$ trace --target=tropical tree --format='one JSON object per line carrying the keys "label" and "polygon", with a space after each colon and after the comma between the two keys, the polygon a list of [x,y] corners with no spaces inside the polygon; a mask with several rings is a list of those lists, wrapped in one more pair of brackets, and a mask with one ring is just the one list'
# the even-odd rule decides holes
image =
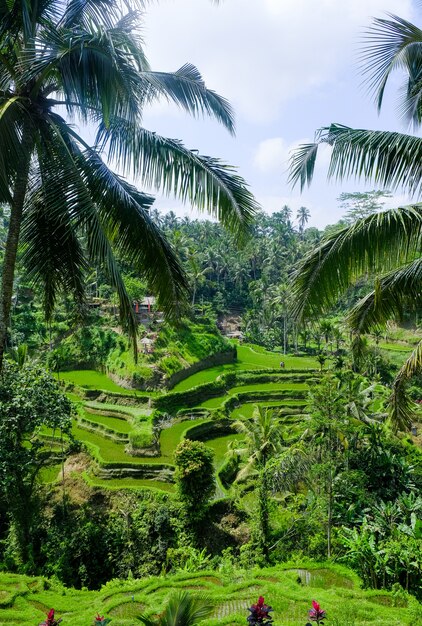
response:
{"label": "tropical tree", "polygon": [[31,364],[19,364],[8,361],[1,373],[0,396],[1,413],[0,422],[0,499],[6,504],[12,525],[17,554],[21,563],[30,571],[33,565],[32,542],[32,534],[35,524],[37,500],[34,496],[36,488],[36,481],[42,467],[49,463],[45,448],[45,443],[40,435],[43,429],[50,428],[55,433],[69,434],[73,412],[71,404],[51,375],[44,370]]}
{"label": "tropical tree", "polygon": [[270,482],[267,470],[267,465],[270,460],[281,448],[281,436],[279,424],[273,410],[257,405],[254,410],[252,418],[237,421],[234,426],[245,438],[245,448],[236,450],[239,455],[247,458],[246,463],[237,476],[237,480],[243,479],[252,473],[258,474],[259,493],[258,499],[259,527],[260,532],[259,543],[265,558],[268,556],[270,529],[269,522],[269,502]]}
{"label": "tropical tree", "polygon": [[[32,279],[43,285],[46,316],[50,317],[59,292],[72,293],[79,308],[84,304],[84,277],[90,262],[105,270],[120,299],[121,314],[131,335],[136,335],[135,319],[115,257],[126,260],[146,278],[167,312],[173,315],[186,297],[188,283],[174,251],[163,236],[149,212],[153,198],[137,189],[109,168],[104,159],[119,166],[120,172],[209,212],[242,236],[251,220],[256,205],[243,180],[227,165],[189,150],[180,141],[160,136],[142,127],[142,113],[145,105],[162,98],[174,102],[191,115],[208,114],[234,132],[233,113],[227,101],[206,87],[198,70],[188,63],[172,74],[151,71],[139,38],[139,15],[136,10],[142,6],[141,0],[121,4],[106,0],[69,0],[63,3],[56,0],[17,0],[0,4],[0,203],[9,206],[10,217],[3,264],[0,311],[0,368],[2,363],[10,314],[14,275],[18,246],[22,244],[22,259]],[[87,124],[97,133],[92,147],[76,129]],[[78,128],[70,123],[73,119],[78,122]]]}
{"label": "tropical tree", "polygon": [[302,237],[304,232],[305,227],[308,222],[310,216],[310,212],[308,208],[307,208],[303,206],[298,209],[296,216],[298,221],[299,227],[299,232]]}
{"label": "tropical tree", "polygon": [[[389,319],[400,315],[405,307],[414,306],[419,302],[422,282],[422,205],[417,204],[370,215],[332,234],[318,248],[304,259],[297,270],[293,285],[294,311],[296,318],[318,315],[328,310],[337,299],[358,277],[369,274],[376,277],[373,291],[357,304],[349,314],[349,322],[355,332],[364,333],[381,326]],[[420,167],[422,152],[422,138],[395,132],[354,129],[337,124],[318,130],[315,143],[301,146],[292,157],[290,179],[303,187],[311,182],[319,147],[326,143],[332,147],[329,176],[341,180],[353,175],[373,182],[386,189],[401,188],[418,198],[422,187],[422,171]],[[391,16],[387,19],[376,19],[368,32],[368,44],[363,53],[363,69],[380,109],[382,104],[386,85],[393,71],[399,67],[406,72],[406,86],[402,100],[402,113],[407,121],[417,127],[422,121],[422,29],[399,17]],[[422,367],[422,341],[400,370],[394,382],[391,403],[391,419],[396,428],[408,428],[412,419],[412,406],[405,393],[407,381]]]}
{"label": "tropical tree", "polygon": [[375,213],[382,209],[384,202],[382,202],[383,198],[387,198],[391,197],[391,193],[387,191],[373,190],[372,191],[362,192],[345,192],[341,193],[338,199],[341,207],[345,212],[343,219],[349,224],[359,219],[366,217]]}

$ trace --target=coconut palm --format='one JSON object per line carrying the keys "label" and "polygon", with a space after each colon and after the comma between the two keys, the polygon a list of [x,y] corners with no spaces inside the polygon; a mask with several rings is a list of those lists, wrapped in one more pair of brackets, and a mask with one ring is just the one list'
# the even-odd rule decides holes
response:
{"label": "coconut palm", "polygon": [[[115,256],[127,261],[146,278],[167,312],[174,313],[186,296],[188,283],[174,252],[148,213],[154,199],[128,183],[122,175],[129,175],[143,184],[179,198],[209,212],[238,234],[244,233],[255,211],[255,203],[244,182],[231,168],[217,160],[186,149],[180,141],[160,136],[142,127],[143,107],[161,98],[174,102],[191,115],[211,115],[233,133],[233,112],[227,101],[206,88],[198,70],[189,63],[173,73],[151,72],[139,36],[139,16],[136,10],[142,6],[141,0],[121,4],[108,0],[66,0],[18,0],[1,3],[0,11],[0,202],[9,205],[10,220],[3,264],[0,311],[0,368],[2,361],[10,313],[15,265],[19,244],[31,278],[43,285],[46,316],[50,317],[59,292],[72,293],[80,307],[84,300],[84,275],[90,262],[104,268],[119,296],[122,316],[132,336],[136,333],[134,317]],[[84,124],[97,133],[93,147],[78,131]],[[121,175],[115,174],[104,160],[119,167]]]}
{"label": "coconut palm", "polygon": [[[318,315],[329,308],[346,289],[360,276],[369,274],[376,277],[373,291],[357,304],[348,315],[353,331],[364,333],[381,326],[389,319],[400,315],[404,307],[415,305],[420,298],[422,283],[422,204],[384,211],[359,220],[328,237],[317,250],[306,257],[298,269],[293,284],[294,313],[297,318]],[[372,181],[382,187],[392,189],[399,187],[418,198],[422,190],[422,138],[394,132],[353,129],[337,124],[318,130],[315,143],[302,145],[292,157],[290,180],[303,186],[311,182],[320,145],[328,144],[332,147],[329,176],[340,180],[353,176]],[[362,55],[364,72],[380,108],[383,101],[385,87],[394,69],[401,68],[406,72],[406,83],[401,104],[401,110],[406,120],[417,127],[422,121],[422,29],[394,15],[387,19],[376,19],[368,32],[368,44]],[[408,428],[412,418],[412,407],[405,394],[406,382],[422,367],[422,343],[420,343],[401,369],[395,380],[391,404],[392,421],[396,428]]]}
{"label": "coconut palm", "polygon": [[310,214],[310,213],[309,209],[303,206],[298,209],[296,216],[298,221],[299,227],[299,233],[303,239],[303,235],[305,227],[309,220]]}
{"label": "coconut palm", "polygon": [[268,557],[270,531],[269,522],[269,498],[270,486],[267,465],[270,459],[282,449],[282,435],[279,423],[273,410],[256,405],[251,419],[246,419],[235,422],[234,428],[244,435],[245,447],[230,452],[235,452],[241,457],[246,457],[246,463],[237,476],[237,480],[242,480],[252,473],[258,476],[258,500],[257,504],[259,517],[259,528],[260,532],[259,543],[265,558]]}
{"label": "coconut palm", "polygon": [[208,599],[201,597],[195,597],[185,591],[178,591],[171,596],[165,609],[157,618],[152,618],[145,615],[138,616],[139,621],[146,626],[195,626],[202,620],[209,616],[213,608],[212,603]]}

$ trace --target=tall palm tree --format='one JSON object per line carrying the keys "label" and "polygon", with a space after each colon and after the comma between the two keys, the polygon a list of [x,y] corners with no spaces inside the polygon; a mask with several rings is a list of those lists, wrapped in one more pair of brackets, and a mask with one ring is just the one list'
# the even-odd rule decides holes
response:
{"label": "tall palm tree", "polygon": [[273,410],[257,405],[254,410],[252,418],[237,421],[234,426],[245,438],[245,448],[236,450],[239,456],[246,456],[246,463],[237,476],[237,480],[244,478],[252,472],[258,474],[258,505],[260,535],[259,540],[264,557],[268,559],[270,529],[269,522],[269,498],[270,486],[267,465],[270,460],[282,447],[281,443],[282,439],[279,422],[276,418]]}
{"label": "tall palm tree", "polygon": [[[389,210],[366,217],[340,230],[323,241],[319,248],[304,259],[297,271],[293,287],[295,317],[313,316],[329,309],[341,293],[360,276],[369,274],[375,277],[374,290],[356,305],[349,314],[349,321],[354,331],[364,333],[381,326],[387,319],[400,315],[404,307],[416,304],[420,299],[422,284],[422,204]],[[354,129],[337,124],[318,130],[315,143],[302,145],[292,157],[290,179],[303,187],[311,182],[320,144],[328,144],[332,147],[329,176],[341,180],[353,176],[373,181],[383,188],[395,189],[399,187],[418,198],[422,190],[422,141],[419,137],[395,132]],[[391,14],[387,19],[376,19],[368,32],[368,44],[362,54],[363,70],[376,99],[378,109],[382,104],[386,85],[393,71],[399,67],[406,72],[406,83],[400,108],[405,119],[417,128],[422,120],[422,30],[411,23]],[[412,419],[412,406],[405,393],[407,381],[422,368],[422,341],[407,360],[396,377],[391,402],[392,423],[398,428],[408,428]]]}
{"label": "tall palm tree", "polygon": [[[104,268],[119,296],[122,316],[131,335],[136,333],[135,320],[114,254],[131,263],[148,281],[159,297],[163,308],[173,315],[186,297],[187,280],[175,253],[149,215],[153,198],[130,185],[122,175],[129,175],[147,185],[177,197],[211,213],[239,235],[245,232],[255,211],[255,201],[233,169],[217,160],[186,149],[180,141],[160,136],[141,127],[143,107],[162,97],[195,116],[205,114],[214,117],[230,131],[234,131],[232,109],[226,100],[206,88],[198,70],[189,63],[173,73],[151,72],[139,38],[139,17],[136,9],[142,6],[141,0],[121,4],[108,0],[17,0],[0,4],[0,201],[10,207],[10,220],[3,264],[0,309],[0,368],[2,363],[10,313],[14,272],[19,243],[31,278],[43,285],[46,316],[50,317],[60,289],[73,294],[80,307],[84,299],[84,275],[90,261]],[[78,127],[86,125],[97,132],[93,147],[79,134]],[[114,174],[104,159],[119,166],[121,175]]]}
{"label": "tall palm tree", "polygon": [[305,227],[309,220],[310,214],[310,213],[309,209],[303,206],[298,209],[296,216],[298,221],[299,227],[299,232],[302,237],[304,232]]}

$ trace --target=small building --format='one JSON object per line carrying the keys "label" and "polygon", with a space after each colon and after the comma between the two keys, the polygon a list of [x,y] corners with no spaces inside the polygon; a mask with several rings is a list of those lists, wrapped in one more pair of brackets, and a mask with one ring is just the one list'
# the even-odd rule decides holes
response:
{"label": "small building", "polygon": [[153,340],[147,337],[143,337],[140,341],[141,346],[144,353],[148,353],[152,352],[152,350],[154,342]]}

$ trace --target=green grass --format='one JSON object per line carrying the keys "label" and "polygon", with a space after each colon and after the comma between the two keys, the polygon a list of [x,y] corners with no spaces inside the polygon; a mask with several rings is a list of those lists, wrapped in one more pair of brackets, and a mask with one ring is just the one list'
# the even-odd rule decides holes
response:
{"label": "green grass", "polygon": [[[247,608],[262,594],[273,607],[275,624],[290,626],[302,626],[306,622],[312,599],[316,599],[327,612],[327,623],[339,626],[422,626],[421,614],[415,602],[410,608],[394,606],[393,597],[388,592],[362,590],[356,577],[350,570],[327,564],[306,564],[257,569],[246,571],[229,569],[225,572],[207,571],[145,578],[140,580],[113,580],[99,591],[64,589],[58,582],[9,574],[0,574],[0,586],[2,601],[0,612],[0,626],[15,624],[22,626],[34,626],[43,620],[47,611],[54,606],[57,617],[63,617],[63,626],[86,626],[92,623],[96,612],[111,618],[116,626],[133,626],[138,623],[137,616],[144,612],[156,615],[162,611],[174,590],[185,589],[194,594],[206,594],[212,601],[214,606],[213,615],[201,622],[202,626],[241,625],[246,624]],[[304,572],[310,573],[307,584],[297,584],[298,568],[305,580]]]}
{"label": "green grass", "polygon": [[72,371],[63,372],[59,374],[59,379],[90,390],[100,390],[129,395],[134,395],[134,391],[123,388],[115,383],[104,374],[93,370],[74,370]]}
{"label": "green grass", "polygon": [[123,433],[127,434],[133,431],[133,425],[125,420],[113,417],[96,414],[86,411],[84,411],[83,417],[91,422],[95,424],[100,424],[115,431],[119,433]]}
{"label": "green grass", "polygon": [[391,351],[410,353],[413,349],[412,346],[407,345],[398,343],[386,343],[384,342],[379,344],[379,348],[384,350]]}
{"label": "green grass", "polygon": [[[247,402],[249,403],[244,403],[234,409],[231,413],[231,418],[233,419],[248,418],[252,417],[254,410],[257,405],[257,402]],[[261,406],[270,408],[274,407],[275,408],[290,407],[294,408],[298,406],[304,406],[304,400],[294,400],[290,399],[285,401],[281,400],[269,402],[263,402],[259,403]]]}
{"label": "green grass", "polygon": [[285,371],[292,369],[319,369],[319,365],[317,361],[314,357],[285,355],[278,353],[270,352],[259,346],[251,345],[239,345],[237,348],[238,358],[238,362],[243,365],[243,369],[251,369],[250,365],[262,368],[279,368],[282,360],[285,364]]}
{"label": "green grass", "polygon": [[145,406],[135,406],[135,407],[123,405],[102,402],[92,401],[84,402],[85,406],[104,411],[116,412],[124,414],[128,416],[138,417],[147,416],[151,415],[152,409]]}
{"label": "green grass", "polygon": [[270,382],[268,383],[255,383],[247,385],[233,387],[228,391],[228,395],[234,395],[241,392],[258,391],[270,391],[293,390],[307,391],[309,387],[306,383],[282,382]]}
{"label": "green grass", "polygon": [[88,475],[87,473],[84,473],[84,478],[90,486],[115,490],[126,489],[134,490],[139,489],[150,489],[169,492],[170,493],[174,493],[175,489],[175,484],[163,482],[150,479],[124,478],[114,479],[101,479],[97,477]]}
{"label": "green grass", "polygon": [[[218,376],[225,373],[233,371],[241,371],[245,369],[244,363],[240,362],[217,366],[203,370],[192,375],[174,386],[171,391],[175,391],[179,392],[188,390],[199,385],[215,381]],[[252,370],[261,368],[259,365],[251,366],[248,369]]]}
{"label": "green grass", "polygon": [[39,475],[39,479],[41,483],[46,484],[52,483],[56,481],[58,477],[62,467],[61,462],[57,464],[51,465],[45,467],[40,470]]}
{"label": "green grass", "polygon": [[[227,398],[241,392],[265,391],[272,392],[292,390],[293,391],[304,391],[308,389],[307,383],[263,383],[261,384],[254,384],[235,387],[229,390],[227,394],[209,399],[200,404],[199,407],[212,409],[221,407]],[[276,405],[280,405],[285,404],[283,400],[276,401]],[[261,403],[264,402],[267,404],[265,400],[262,400]],[[302,400],[298,402],[304,402]]]}
{"label": "green grass", "polygon": [[200,424],[204,423],[204,419],[197,419],[195,420],[183,421],[161,431],[160,441],[160,445],[162,457],[160,458],[167,460],[172,460],[175,448],[189,429]]}
{"label": "green grass", "polygon": [[203,419],[197,419],[178,423],[162,431],[160,439],[161,456],[157,457],[145,457],[131,456],[125,452],[125,445],[113,441],[105,438],[99,434],[84,430],[76,425],[73,426],[73,433],[76,438],[96,448],[96,449],[101,460],[107,463],[117,463],[154,464],[172,464],[174,450],[180,441],[183,435],[189,428],[203,423]]}
{"label": "green grass", "polygon": [[139,464],[158,464],[162,463],[161,457],[142,457],[132,456],[125,453],[125,444],[117,443],[94,432],[88,431],[80,428],[75,424],[72,430],[75,437],[96,451],[100,461],[107,463],[124,463]]}
{"label": "green grass", "polygon": [[270,352],[259,346],[249,345],[237,345],[237,363],[216,366],[196,373],[176,385],[171,391],[185,391],[202,384],[214,381],[221,374],[231,371],[236,371],[251,370],[265,368],[271,369],[280,368],[280,362],[284,360],[285,366],[285,371],[292,369],[319,369],[319,365],[315,358],[311,357],[298,357]]}
{"label": "green grass", "polygon": [[205,442],[207,446],[213,450],[215,456],[214,459],[214,464],[217,471],[221,468],[224,463],[226,459],[226,455],[228,448],[228,444],[232,441],[239,441],[245,438],[243,434],[237,434],[228,435],[208,440]]}

